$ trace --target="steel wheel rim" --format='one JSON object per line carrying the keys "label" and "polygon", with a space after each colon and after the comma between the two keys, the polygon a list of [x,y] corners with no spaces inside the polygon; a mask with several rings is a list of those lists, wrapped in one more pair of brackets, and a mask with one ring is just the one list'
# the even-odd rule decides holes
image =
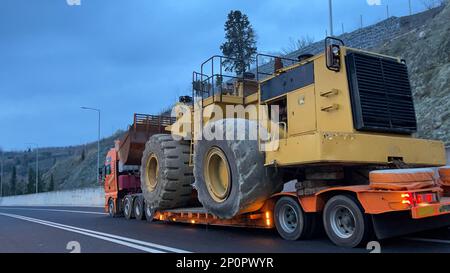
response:
{"label": "steel wheel rim", "polygon": [[109,214],[112,215],[113,213],[114,205],[112,201],[110,201],[109,204]]}
{"label": "steel wheel rim", "polygon": [[228,161],[225,155],[222,150],[216,147],[212,147],[208,152],[205,159],[204,166],[204,175],[207,188],[209,193],[213,200],[220,203],[225,201],[228,197],[231,189],[231,178],[229,166]]}
{"label": "steel wheel rim", "polygon": [[146,214],[148,217],[152,217],[152,211],[150,206],[148,205],[145,206]]}
{"label": "steel wheel rim", "polygon": [[128,215],[130,210],[130,203],[128,199],[126,199],[124,209],[125,214]]}
{"label": "steel wheel rim", "polygon": [[157,157],[153,154],[152,154],[147,161],[146,166],[146,181],[148,186],[149,184],[150,191],[154,191],[157,185],[158,181],[158,172],[159,174],[158,166],[158,162]]}
{"label": "steel wheel rim", "polygon": [[331,227],[334,233],[339,237],[343,239],[347,239],[351,237],[354,233],[356,228],[356,220],[354,215],[352,211],[347,207],[342,205],[338,205],[332,209],[330,215],[330,219]]}
{"label": "steel wheel rim", "polygon": [[138,203],[135,207],[135,213],[138,217],[140,215],[140,211]]}
{"label": "steel wheel rim", "polygon": [[279,222],[283,230],[289,233],[290,233],[294,232],[297,228],[299,223],[299,217],[297,212],[294,207],[289,204],[285,204],[281,209],[278,215]]}

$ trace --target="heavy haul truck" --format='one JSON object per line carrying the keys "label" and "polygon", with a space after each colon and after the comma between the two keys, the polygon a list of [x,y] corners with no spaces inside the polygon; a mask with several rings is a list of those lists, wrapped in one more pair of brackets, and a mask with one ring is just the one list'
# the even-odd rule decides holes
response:
{"label": "heavy haul truck", "polygon": [[[135,114],[134,121],[128,132],[108,153],[104,167],[105,209],[112,216],[170,222],[267,228],[275,228],[283,239],[292,240],[309,238],[323,227],[330,240],[338,246],[356,247],[373,238],[382,239],[418,231],[442,227],[450,225],[450,167],[446,167],[445,149],[442,142],[413,137],[417,127],[412,94],[405,60],[346,47],[342,41],[334,38],[326,38],[324,52],[317,55],[303,55],[295,59],[258,54],[256,73],[244,73],[238,76],[227,75],[222,66],[231,59],[216,55],[202,64],[200,72],[193,72],[193,97],[182,97],[177,105],[192,110],[170,117]],[[220,109],[226,112],[234,106],[261,108],[277,105],[279,110],[275,115],[269,114],[269,126],[260,125],[261,116],[226,114],[221,117],[212,115],[210,109]],[[246,138],[238,139],[226,138],[227,133],[248,135],[255,128],[266,135],[265,140]],[[207,139],[195,137],[198,131],[206,130],[223,134],[224,138]],[[275,133],[279,136],[278,143],[273,149],[261,150],[261,142],[274,140]],[[196,114],[200,115],[200,126],[194,126]],[[270,60],[259,66],[262,58]]]}

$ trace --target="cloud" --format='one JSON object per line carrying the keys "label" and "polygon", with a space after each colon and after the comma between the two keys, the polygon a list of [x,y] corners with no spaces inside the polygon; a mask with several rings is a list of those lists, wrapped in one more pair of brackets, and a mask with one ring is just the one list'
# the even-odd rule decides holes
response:
{"label": "cloud", "polygon": [[381,5],[381,0],[366,0],[368,5],[372,6],[377,5],[377,6]]}
{"label": "cloud", "polygon": [[[80,112],[79,106],[83,104],[101,108],[104,114],[102,135],[112,134],[112,128],[125,128],[131,121],[133,112],[155,113],[174,102],[178,95],[190,94],[189,88],[193,69],[197,70],[202,62],[212,55],[220,53],[219,48],[224,38],[223,26],[228,12],[233,9],[239,9],[248,15],[258,35],[258,47],[261,52],[278,51],[289,43],[289,39],[307,35],[322,39],[328,26],[328,8],[325,1],[290,0],[188,0],[142,0],[126,1],[82,0],[80,6],[69,6],[65,0],[2,0],[0,12],[0,59],[2,63],[0,67],[0,143],[5,149],[24,148],[24,142],[38,142],[41,146],[68,145],[95,140],[95,134],[86,133],[95,130],[96,125],[88,113]],[[359,25],[359,14],[365,14],[365,23],[384,15],[384,10],[368,6],[364,0],[334,0],[335,24],[345,23],[347,31]],[[392,4],[391,10],[394,15],[399,15],[403,4],[399,1]]]}

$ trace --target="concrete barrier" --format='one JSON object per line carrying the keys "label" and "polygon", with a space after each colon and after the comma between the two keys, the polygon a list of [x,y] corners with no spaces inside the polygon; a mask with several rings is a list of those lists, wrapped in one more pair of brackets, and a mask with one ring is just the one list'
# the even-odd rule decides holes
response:
{"label": "concrete barrier", "polygon": [[4,197],[0,198],[0,206],[89,206],[102,207],[104,204],[104,188],[96,187],[94,188],[86,188],[74,190],[63,191],[59,191],[25,195]]}

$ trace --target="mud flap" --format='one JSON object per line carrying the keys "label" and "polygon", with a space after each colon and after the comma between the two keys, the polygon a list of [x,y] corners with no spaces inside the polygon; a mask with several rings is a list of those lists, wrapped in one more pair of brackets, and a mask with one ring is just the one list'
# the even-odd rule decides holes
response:
{"label": "mud flap", "polygon": [[387,213],[376,215],[372,215],[374,230],[375,234],[378,239],[384,239],[404,235],[422,231],[431,230],[445,227],[450,226],[450,214],[448,214],[437,216],[420,219],[412,219],[410,211],[404,211],[400,212],[395,212]]}

